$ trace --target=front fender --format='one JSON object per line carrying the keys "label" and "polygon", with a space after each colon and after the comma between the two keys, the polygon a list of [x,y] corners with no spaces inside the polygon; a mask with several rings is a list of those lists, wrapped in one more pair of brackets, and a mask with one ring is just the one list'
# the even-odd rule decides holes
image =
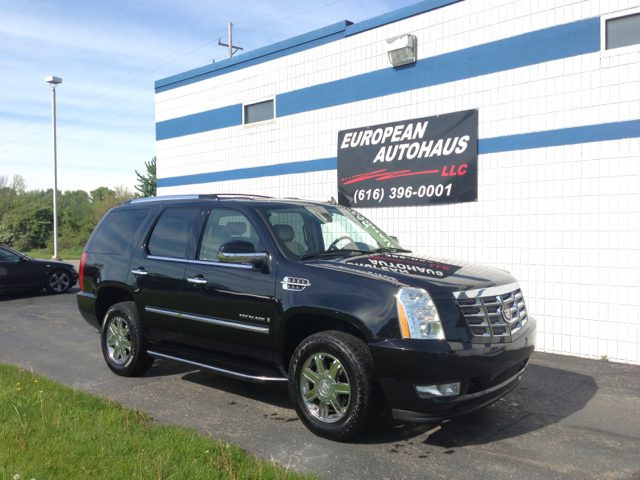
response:
{"label": "front fender", "polygon": [[349,324],[361,332],[364,337],[368,339],[375,337],[364,321],[346,312],[318,306],[295,306],[287,310],[281,317],[278,323],[276,333],[276,338],[282,341],[284,337],[289,321],[300,316],[320,316],[337,320]]}

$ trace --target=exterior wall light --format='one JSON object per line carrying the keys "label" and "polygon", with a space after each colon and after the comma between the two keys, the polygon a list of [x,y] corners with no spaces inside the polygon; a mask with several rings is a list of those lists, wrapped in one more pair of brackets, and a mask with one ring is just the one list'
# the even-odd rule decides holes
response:
{"label": "exterior wall light", "polygon": [[385,45],[385,50],[388,54],[389,60],[393,67],[396,67],[416,62],[416,52],[417,40],[415,36],[410,34],[403,34],[386,40]]}

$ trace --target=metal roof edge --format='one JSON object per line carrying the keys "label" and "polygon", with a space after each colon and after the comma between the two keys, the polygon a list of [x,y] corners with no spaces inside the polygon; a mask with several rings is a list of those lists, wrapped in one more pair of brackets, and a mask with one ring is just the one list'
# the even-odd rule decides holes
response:
{"label": "metal roof edge", "polygon": [[423,0],[421,2],[398,9],[357,23],[351,25],[347,28],[345,37],[351,36],[369,30],[392,23],[423,13],[433,10],[455,3],[465,0]]}
{"label": "metal roof edge", "polygon": [[155,81],[155,89],[163,87],[199,76],[241,64],[265,56],[280,52],[332,35],[345,31],[352,22],[344,20],[334,24],[285,40],[263,47],[254,50],[222,61],[201,67]]}

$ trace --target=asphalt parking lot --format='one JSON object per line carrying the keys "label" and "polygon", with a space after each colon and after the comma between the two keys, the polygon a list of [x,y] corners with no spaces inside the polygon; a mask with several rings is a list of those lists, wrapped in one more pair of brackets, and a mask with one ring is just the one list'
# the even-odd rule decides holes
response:
{"label": "asphalt parking lot", "polygon": [[123,378],[112,375],[102,359],[98,334],[81,319],[76,307],[75,288],[66,294],[52,297],[43,293],[0,296],[0,361],[28,368],[57,381],[144,411],[161,421],[187,426],[237,444],[267,459],[304,471],[312,471],[327,479],[603,479],[640,480],[640,367],[555,355],[536,353],[519,387],[494,405],[464,417],[441,423],[416,425],[396,422],[386,417],[355,441],[347,444],[334,443],[314,436],[298,421],[289,399],[286,387],[246,383],[183,365],[160,360],[143,378]]}

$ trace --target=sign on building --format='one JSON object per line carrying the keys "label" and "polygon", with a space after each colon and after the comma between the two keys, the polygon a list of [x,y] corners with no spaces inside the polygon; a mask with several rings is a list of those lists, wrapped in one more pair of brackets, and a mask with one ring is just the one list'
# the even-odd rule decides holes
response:
{"label": "sign on building", "polygon": [[424,205],[446,204],[477,201],[478,169],[478,109],[342,131],[338,135],[338,192],[340,205],[355,207]]}

